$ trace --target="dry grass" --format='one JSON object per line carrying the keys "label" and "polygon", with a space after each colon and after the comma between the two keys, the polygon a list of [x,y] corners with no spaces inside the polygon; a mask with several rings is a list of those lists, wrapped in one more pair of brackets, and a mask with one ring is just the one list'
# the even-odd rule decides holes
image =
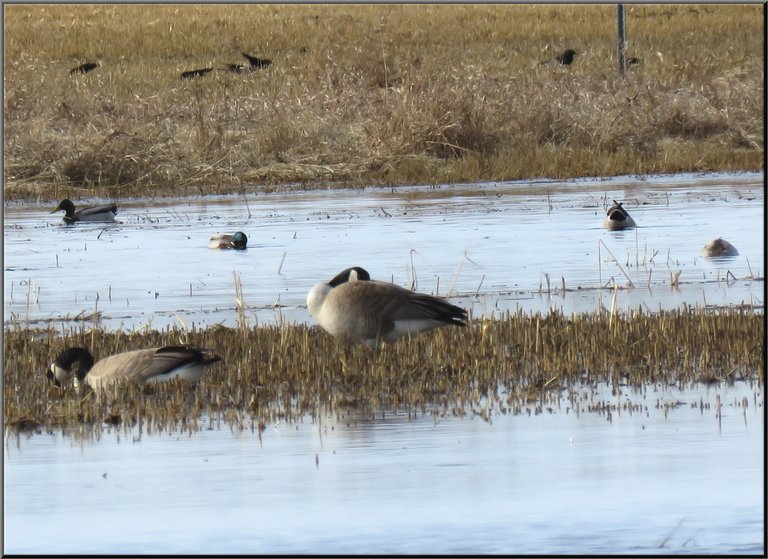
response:
{"label": "dry grass", "polygon": [[[5,5],[4,179],[6,196],[54,199],[92,194],[107,197],[241,191],[295,182],[308,186],[422,183],[763,168],[763,8],[759,5],[629,5],[627,26],[630,54],[643,60],[622,79],[616,71],[615,6],[519,5],[141,5]],[[203,78],[180,81],[180,71],[241,61],[240,50],[274,60],[270,68],[240,75],[218,70]],[[538,64],[568,46],[580,52],[570,68]],[[68,69],[88,60],[98,60],[102,66],[86,75],[69,76]]]}
{"label": "dry grass", "polygon": [[[4,339],[4,417],[6,425],[64,426],[120,422],[129,426],[142,419],[162,428],[196,428],[202,414],[236,426],[294,419],[309,413],[351,405],[374,412],[383,407],[438,414],[465,414],[470,407],[488,405],[503,412],[520,413],[525,406],[560,397],[603,382],[641,388],[674,384],[682,388],[697,383],[731,382],[737,379],[764,384],[764,315],[731,309],[720,312],[697,310],[653,313],[610,314],[606,312],[577,316],[512,314],[493,321],[474,321],[466,328],[448,328],[391,344],[374,353],[362,344],[347,346],[315,328],[292,326],[246,329],[215,328],[190,333],[177,330],[137,334],[83,330],[63,336],[54,330],[6,329]],[[195,388],[177,382],[150,388],[128,385],[120,396],[99,401],[91,395],[77,395],[71,386],[62,391],[50,385],[45,377],[46,367],[63,348],[78,345],[90,348],[97,358],[132,349],[187,342],[212,349],[223,358]]]}

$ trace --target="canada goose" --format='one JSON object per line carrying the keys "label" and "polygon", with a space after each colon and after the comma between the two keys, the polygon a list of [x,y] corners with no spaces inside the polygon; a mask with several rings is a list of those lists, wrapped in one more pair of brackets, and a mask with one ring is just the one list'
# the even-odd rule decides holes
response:
{"label": "canada goose", "polygon": [[268,59],[262,59],[255,57],[243,52],[242,54],[248,61],[252,69],[263,68],[271,65],[272,61]]}
{"label": "canada goose", "polygon": [[115,216],[118,212],[117,205],[113,203],[95,206],[84,207],[77,211],[73,202],[68,199],[64,199],[60,203],[51,213],[53,213],[64,210],[65,214],[62,220],[69,225],[79,222],[115,222]]}
{"label": "canada goose", "polygon": [[233,234],[219,234],[212,236],[209,242],[209,248],[216,249],[226,249],[245,250],[247,247],[247,237],[245,233],[239,231]]}
{"label": "canada goose", "polygon": [[562,53],[557,55],[551,59],[541,62],[541,64],[546,64],[555,63],[563,65],[569,65],[573,62],[574,58],[578,53],[572,49],[567,49]]}
{"label": "canada goose", "polygon": [[703,248],[700,254],[705,257],[723,257],[738,256],[738,250],[730,243],[722,238],[718,238],[707,243]]}
{"label": "canada goose", "polygon": [[623,207],[622,204],[614,200],[614,204],[607,210],[607,217],[604,222],[604,227],[611,230],[619,230],[636,227],[636,223]]}
{"label": "canada goose", "polygon": [[181,79],[189,79],[195,77],[201,77],[212,71],[212,68],[201,68],[203,69],[198,69],[187,71],[181,73]]}
{"label": "canada goose", "polygon": [[[222,359],[206,350],[185,346],[166,346],[162,347],[129,351],[103,358],[94,364],[94,359],[87,349],[80,347],[69,348],[63,351],[50,366],[46,376],[57,386],[61,386],[73,376],[77,384],[84,382],[95,389],[103,389],[107,384],[125,380],[129,380],[141,383],[148,382],[164,381],[174,378],[182,378],[195,382],[199,380],[206,367]],[[78,367],[74,368],[76,362]]]}
{"label": "canada goose", "polygon": [[359,266],[342,271],[329,282],[315,285],[308,294],[307,301],[308,310],[322,328],[334,336],[346,336],[363,342],[374,348],[379,340],[391,341],[406,335],[412,335],[446,325],[464,326],[467,318],[467,312],[441,298],[414,292],[393,284],[371,280],[367,271]]}
{"label": "canada goose", "polygon": [[96,62],[87,62],[76,67],[69,70],[69,74],[84,74],[89,72],[93,70],[100,65]]}

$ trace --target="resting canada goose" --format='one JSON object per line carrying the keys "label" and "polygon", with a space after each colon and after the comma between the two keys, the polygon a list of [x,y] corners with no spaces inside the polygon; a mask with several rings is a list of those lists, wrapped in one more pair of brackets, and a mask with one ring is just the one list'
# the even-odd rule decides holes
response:
{"label": "resting canada goose", "polygon": [[76,67],[69,70],[69,74],[84,74],[89,72],[93,70],[99,66],[99,64],[95,62],[87,62]]}
{"label": "resting canada goose", "polygon": [[68,199],[64,199],[60,203],[51,213],[53,213],[64,210],[65,214],[62,220],[69,225],[79,222],[114,222],[118,210],[115,203],[102,205],[85,207],[77,211],[73,202]]}
{"label": "resting canada goose", "polygon": [[614,200],[614,204],[607,210],[607,217],[604,222],[604,227],[611,230],[618,230],[636,227],[636,223],[623,207],[622,204]]}
{"label": "resting canada goose", "polygon": [[446,325],[464,326],[468,312],[440,298],[410,291],[394,284],[371,280],[367,271],[359,266],[342,271],[329,282],[315,285],[308,294],[307,305],[310,313],[324,330],[335,336],[343,336],[362,341],[374,348],[378,340],[391,341],[406,335],[412,335]]}
{"label": "resting canada goose", "polygon": [[255,57],[243,52],[242,54],[249,62],[251,69],[255,69],[267,67],[267,66],[271,65],[272,61],[268,59],[262,59]]}
{"label": "resting canada goose", "polygon": [[[56,386],[60,386],[74,377],[77,383],[84,382],[95,389],[102,389],[108,384],[123,380],[129,380],[141,383],[148,382],[165,381],[175,378],[183,378],[195,382],[200,379],[206,367],[222,359],[206,350],[185,346],[165,346],[163,347],[137,350],[120,353],[104,358],[95,363],[89,351],[81,347],[70,348],[63,351],[50,366],[47,376]],[[74,368],[76,362],[78,366]]]}
{"label": "resting canada goose", "polygon": [[738,250],[730,243],[722,238],[718,238],[707,243],[703,248],[700,254],[705,257],[723,257],[738,256]]}
{"label": "resting canada goose", "polygon": [[212,236],[209,242],[209,248],[218,249],[226,249],[245,250],[247,247],[247,237],[245,233],[239,231],[233,234],[219,234]]}

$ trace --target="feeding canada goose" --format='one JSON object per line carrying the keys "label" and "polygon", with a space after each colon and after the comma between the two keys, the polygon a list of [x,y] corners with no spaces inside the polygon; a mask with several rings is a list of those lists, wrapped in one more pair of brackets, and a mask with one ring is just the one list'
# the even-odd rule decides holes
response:
{"label": "feeding canada goose", "polygon": [[730,243],[722,238],[718,238],[707,243],[703,248],[700,254],[705,257],[723,257],[738,256],[738,250]]}
{"label": "feeding canada goose", "polygon": [[242,52],[241,54],[247,59],[252,69],[264,68],[271,65],[272,61],[268,59],[261,59],[250,55],[246,53]]}
{"label": "feeding canada goose", "polygon": [[118,212],[117,205],[113,203],[95,206],[84,207],[77,211],[73,202],[68,199],[64,199],[60,203],[51,213],[53,213],[64,210],[65,214],[62,220],[69,225],[79,222],[115,222],[115,216]]}
{"label": "feeding canada goose", "polygon": [[344,270],[328,282],[315,285],[308,294],[307,301],[308,310],[322,328],[334,336],[343,336],[362,341],[374,348],[379,340],[391,341],[406,335],[414,335],[424,331],[447,325],[464,326],[467,318],[466,310],[451,304],[444,299],[425,294],[413,292],[394,284],[371,280],[368,272],[360,266]]}
{"label": "feeding canada goose", "polygon": [[245,233],[239,231],[233,234],[219,234],[212,236],[209,242],[209,248],[216,249],[226,249],[245,250],[247,247],[247,237]]}
{"label": "feeding canada goose", "polygon": [[619,230],[636,227],[636,223],[633,219],[623,207],[622,204],[614,200],[614,204],[607,210],[607,217],[604,222],[604,227],[611,230]]}
{"label": "feeding canada goose", "polygon": [[105,388],[108,384],[126,380],[142,383],[149,382],[166,381],[177,377],[195,382],[199,380],[207,367],[222,359],[206,350],[185,346],[162,346],[164,347],[128,351],[103,358],[94,364],[94,359],[87,349],[80,347],[69,348],[63,351],[50,366],[46,376],[58,387],[74,378],[77,384],[84,382],[96,390]]}

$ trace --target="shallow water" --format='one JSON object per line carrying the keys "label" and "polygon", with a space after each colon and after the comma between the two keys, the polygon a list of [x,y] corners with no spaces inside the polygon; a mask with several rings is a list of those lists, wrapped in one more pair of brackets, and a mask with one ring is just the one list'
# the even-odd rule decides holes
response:
{"label": "shallow water", "polygon": [[[748,305],[764,308],[763,279],[765,238],[763,174],[689,175],[558,182],[547,181],[385,189],[153,200],[122,201],[117,224],[61,225],[61,213],[50,215],[53,205],[5,204],[4,325],[72,324],[72,319],[100,311],[102,327],[109,329],[178,326],[237,325],[234,275],[240,278],[249,324],[309,321],[305,296],[313,285],[354,264],[365,267],[374,277],[446,296],[479,316],[509,310],[583,312],[613,305],[613,284],[619,286],[615,304],[622,309],[676,308],[682,305]],[[640,227],[614,233],[603,229],[604,203],[621,199]],[[206,245],[212,233],[246,231],[250,246],[246,252],[209,250]],[[721,236],[736,246],[740,256],[711,260],[698,255],[705,242]],[[672,286],[672,274],[680,271],[679,286]]]}
{"label": "shallow water", "polygon": [[[489,422],[471,414],[463,418],[379,413],[375,418],[328,414],[296,423],[269,425],[260,437],[249,430],[234,433],[214,420],[210,429],[194,433],[141,434],[136,430],[103,432],[98,441],[69,434],[7,435],[5,443],[5,553],[42,553],[171,553],[252,554],[353,553],[670,554],[765,554],[764,397],[761,387],[739,383],[684,389],[651,385],[639,391],[600,385],[544,408],[513,416],[492,409]],[[717,396],[724,406],[718,415]]]}

